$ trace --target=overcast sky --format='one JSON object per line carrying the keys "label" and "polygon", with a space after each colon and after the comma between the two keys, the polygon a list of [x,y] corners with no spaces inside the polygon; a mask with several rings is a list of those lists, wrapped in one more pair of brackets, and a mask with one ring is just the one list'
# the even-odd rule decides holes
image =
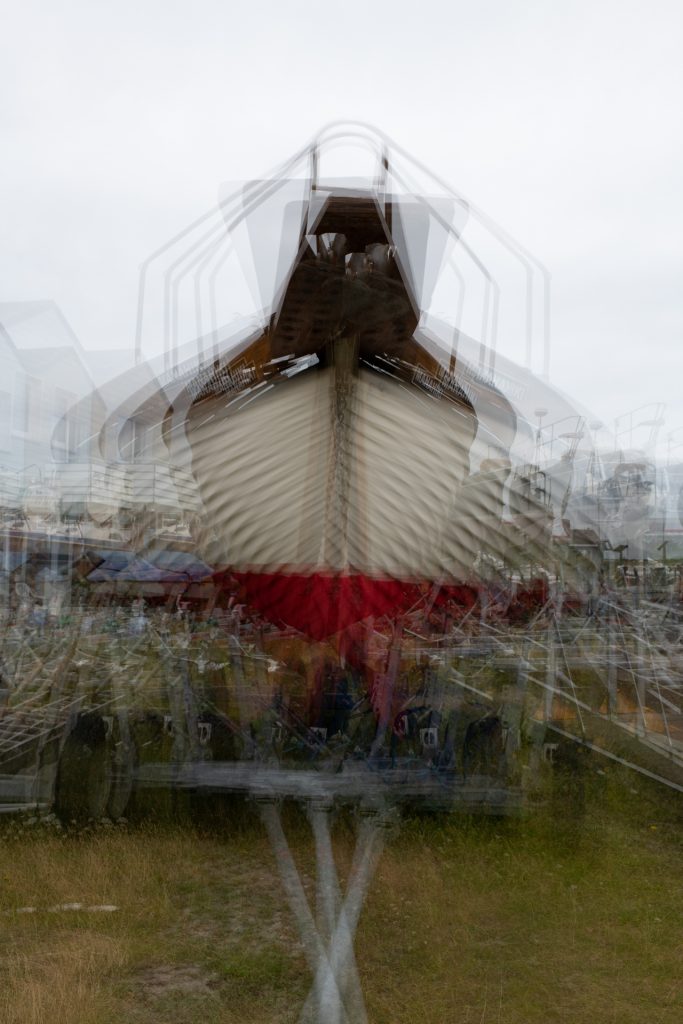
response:
{"label": "overcast sky", "polygon": [[683,442],[683,139],[683,5],[677,2],[434,2],[259,2],[140,0],[32,3],[0,0],[0,103],[2,239],[0,301],[55,299],[86,347],[133,346],[138,266],[151,251],[214,202],[221,182],[263,175],[332,118],[356,118],[374,123],[477,203],[543,261],[553,274],[551,378],[611,424],[616,415],[648,402],[667,402],[666,433],[677,428]]}

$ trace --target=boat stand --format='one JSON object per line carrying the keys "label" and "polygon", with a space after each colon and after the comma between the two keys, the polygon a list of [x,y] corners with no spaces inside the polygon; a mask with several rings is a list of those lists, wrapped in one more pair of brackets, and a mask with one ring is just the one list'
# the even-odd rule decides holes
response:
{"label": "boat stand", "polygon": [[306,809],[315,844],[316,866],[316,914],[312,912],[283,828],[278,800],[259,799],[260,813],[271,843],[285,893],[295,920],[314,981],[299,1019],[301,1024],[368,1024],[353,948],[358,921],[369,886],[379,861],[388,831],[395,819],[389,808],[383,807],[363,808],[346,893],[342,893],[332,848],[330,825],[332,802],[323,800],[308,801]]}

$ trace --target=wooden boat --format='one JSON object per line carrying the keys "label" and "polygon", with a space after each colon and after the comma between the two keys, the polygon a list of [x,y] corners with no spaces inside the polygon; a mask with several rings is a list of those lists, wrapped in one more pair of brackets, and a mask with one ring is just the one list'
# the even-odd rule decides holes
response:
{"label": "wooden boat", "polygon": [[[468,577],[486,532],[495,535],[503,512],[503,490],[509,466],[506,449],[514,435],[515,414],[507,400],[492,386],[476,379],[418,330],[419,310],[391,238],[391,202],[382,210],[373,195],[330,195],[303,240],[279,309],[264,333],[236,355],[221,360],[192,380],[174,407],[183,409],[194,474],[205,510],[206,531],[200,555],[218,570],[229,571],[240,580],[248,600],[272,621],[290,624],[316,637],[326,636],[370,615],[394,614],[412,605],[433,581],[455,585]],[[481,425],[473,403],[473,391],[486,394],[489,433],[498,443],[497,455],[470,475],[470,448]]]}

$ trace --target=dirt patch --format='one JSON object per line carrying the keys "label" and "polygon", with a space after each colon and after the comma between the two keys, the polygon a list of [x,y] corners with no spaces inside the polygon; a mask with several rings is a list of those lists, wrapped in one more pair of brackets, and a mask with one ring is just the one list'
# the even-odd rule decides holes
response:
{"label": "dirt patch", "polygon": [[[225,942],[237,941],[243,946],[254,946],[259,948],[266,944],[286,944],[287,948],[299,950],[303,948],[294,930],[287,908],[280,910],[254,910],[251,906],[238,904],[230,907],[228,912],[222,909],[214,914],[207,912],[202,913],[186,908],[181,912],[181,930],[184,936],[202,941]],[[178,925],[174,924],[173,929],[168,929],[168,935],[177,935]]]}
{"label": "dirt patch", "polygon": [[135,980],[143,988],[146,995],[157,997],[171,993],[194,994],[203,994],[212,993],[220,984],[217,978],[196,965],[159,965],[153,967],[149,967],[138,973]]}

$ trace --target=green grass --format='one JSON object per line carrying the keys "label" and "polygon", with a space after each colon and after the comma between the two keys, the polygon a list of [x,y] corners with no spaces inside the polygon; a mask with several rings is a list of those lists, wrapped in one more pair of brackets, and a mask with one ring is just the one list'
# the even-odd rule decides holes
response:
{"label": "green grass", "polygon": [[[386,847],[361,917],[355,952],[371,1024],[528,1024],[558,1022],[577,1024],[678,1024],[683,1018],[683,827],[678,799],[619,771],[598,775],[588,777],[586,806],[557,790],[543,811],[524,821],[422,817],[407,819]],[[204,834],[189,826],[138,827],[84,835],[34,834],[35,829],[0,836],[0,1018],[3,1024],[115,1024],[296,1022],[311,982],[302,947],[280,887],[272,852],[257,819],[241,814],[232,827]],[[286,814],[292,849],[313,896],[311,840],[301,815]],[[334,845],[342,877],[349,871],[355,828],[350,816],[338,820]],[[115,913],[50,912],[48,907],[71,902],[118,905]],[[21,906],[36,906],[36,913],[16,914]]]}

